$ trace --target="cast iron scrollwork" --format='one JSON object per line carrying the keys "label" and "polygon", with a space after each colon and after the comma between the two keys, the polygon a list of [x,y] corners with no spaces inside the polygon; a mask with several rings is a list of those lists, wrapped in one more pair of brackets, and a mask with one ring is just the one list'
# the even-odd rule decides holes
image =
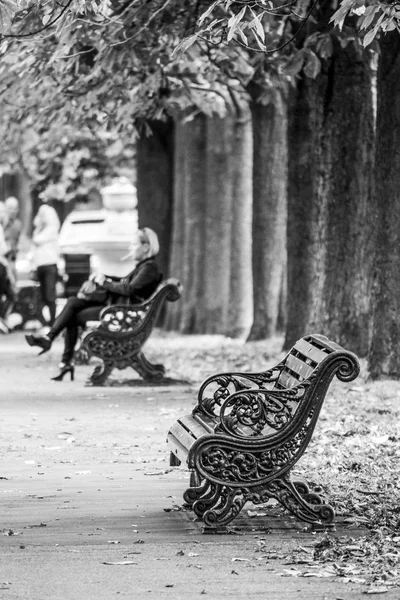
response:
{"label": "cast iron scrollwork", "polygon": [[114,305],[107,308],[103,312],[100,327],[101,331],[113,333],[123,333],[130,332],[138,328],[141,323],[143,323],[150,309],[149,305],[137,308],[124,305]]}
{"label": "cast iron scrollwork", "polygon": [[333,522],[335,515],[333,507],[327,503],[319,494],[310,491],[307,484],[298,485],[298,482],[290,480],[289,476],[283,476],[272,480],[264,485],[257,488],[252,488],[249,498],[254,504],[262,503],[266,502],[269,498],[274,498],[280,502],[288,511],[303,521],[311,523],[319,522],[328,525]]}
{"label": "cast iron scrollwork", "polygon": [[281,362],[273,368],[264,372],[256,373],[242,373],[238,372],[217,374],[207,379],[200,388],[198,395],[198,403],[199,409],[203,411],[211,417],[218,416],[219,408],[224,401],[232,394],[239,391],[253,389],[267,389],[268,385],[273,383],[278,379],[285,362]]}
{"label": "cast iron scrollwork", "polygon": [[277,431],[285,427],[291,420],[306,389],[309,385],[308,381],[292,389],[276,391],[270,390],[251,390],[243,392],[237,392],[228,397],[223,404],[220,411],[220,423],[218,429],[231,435],[241,437],[255,437],[265,435],[265,427]]}
{"label": "cast iron scrollwork", "polygon": [[249,448],[233,449],[212,442],[204,444],[196,457],[196,466],[202,476],[227,483],[231,482],[244,484],[255,483],[260,480],[268,478],[283,470],[288,470],[294,464],[301,453],[307,436],[308,427],[304,426],[288,440],[270,449],[253,451]]}

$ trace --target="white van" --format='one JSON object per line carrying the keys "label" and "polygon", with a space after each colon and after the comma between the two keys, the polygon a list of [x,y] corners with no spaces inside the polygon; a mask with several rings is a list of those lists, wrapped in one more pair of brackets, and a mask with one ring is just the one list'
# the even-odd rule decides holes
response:
{"label": "white van", "polygon": [[134,268],[135,264],[132,259],[122,260],[128,253],[130,244],[136,240],[138,229],[138,218],[136,209],[120,212],[104,209],[97,210],[79,210],[71,212],[64,221],[60,231],[59,244],[63,262],[64,277],[66,284],[66,296],[73,295],[90,273],[99,272],[109,276],[124,277]]}

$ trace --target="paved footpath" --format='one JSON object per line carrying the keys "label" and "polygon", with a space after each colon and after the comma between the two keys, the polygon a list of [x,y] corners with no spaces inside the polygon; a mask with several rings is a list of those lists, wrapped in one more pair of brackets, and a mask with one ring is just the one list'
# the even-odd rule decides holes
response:
{"label": "paved footpath", "polygon": [[[298,525],[282,524],[268,532],[248,525],[250,519],[232,535],[204,535],[192,513],[181,510],[182,494],[190,479],[184,469],[169,467],[165,438],[168,428],[179,415],[189,411],[194,402],[195,388],[188,385],[162,387],[138,386],[93,388],[84,386],[92,366],[77,366],[76,381],[52,382],[49,378],[55,374],[60,349],[38,358],[34,349],[26,346],[21,333],[0,337],[0,433],[0,498],[1,506],[0,537],[0,598],[7,600],[86,600],[137,599],[159,597],[175,599],[220,598],[256,598],[272,600],[312,599],[331,600],[364,598],[362,584],[344,583],[337,577],[303,577],[283,576],[294,567],[287,564],[287,554],[297,547],[311,545],[320,533],[305,532]],[[399,597],[398,592],[388,592],[384,597],[391,600]]]}

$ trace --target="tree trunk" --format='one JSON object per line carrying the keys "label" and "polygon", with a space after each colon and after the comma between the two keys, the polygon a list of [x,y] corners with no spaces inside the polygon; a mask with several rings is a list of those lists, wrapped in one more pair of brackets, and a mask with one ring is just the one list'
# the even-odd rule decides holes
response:
{"label": "tree trunk", "polygon": [[317,200],[320,206],[327,206],[321,216],[324,248],[321,272],[314,272],[315,280],[313,301],[308,327],[309,332],[320,331],[363,357],[367,355],[371,337],[370,324],[374,238],[376,223],[372,192],[374,153],[374,132],[371,70],[366,52],[360,51],[351,43],[344,48],[337,44],[329,70],[329,82],[324,99],[324,124],[322,146],[321,183]]}
{"label": "tree trunk", "polygon": [[231,245],[231,269],[228,318],[226,333],[229,337],[247,339],[253,320],[253,293],[252,270],[252,214],[253,192],[252,187],[253,165],[253,133],[251,112],[248,106],[239,106],[238,115],[234,123],[234,135],[232,152],[230,157],[233,181]]}
{"label": "tree trunk", "polygon": [[264,339],[276,334],[284,270],[286,265],[287,169],[287,122],[286,103],[280,92],[276,92],[274,101],[265,106],[254,101],[252,105],[254,141],[253,184],[253,250],[252,254],[254,307],[254,320],[248,340]]}
{"label": "tree trunk", "polygon": [[199,326],[200,331],[211,334],[225,334],[228,327],[228,311],[230,299],[231,261],[232,212],[232,197],[233,181],[232,164],[230,157],[232,150],[232,136],[233,122],[231,116],[223,118],[215,117],[206,119],[206,191],[205,230],[204,234],[205,248],[202,284],[203,296],[201,304],[198,308]]}
{"label": "tree trunk", "polygon": [[181,314],[186,296],[186,283],[183,276],[184,268],[183,258],[185,245],[185,215],[186,179],[186,171],[184,167],[186,155],[186,137],[187,131],[181,124],[177,122],[174,128],[174,150],[173,154],[174,158],[173,171],[173,202],[172,225],[171,248],[168,271],[172,277],[178,278],[184,284],[183,297],[177,302],[166,304],[164,324],[166,329],[179,331],[180,327]]}
{"label": "tree trunk", "polygon": [[241,117],[230,115],[224,118],[209,118],[200,116],[189,122],[176,123],[174,189],[175,194],[172,251],[170,272],[182,280],[183,296],[180,302],[168,307],[168,328],[178,330],[184,333],[216,333],[233,337],[244,337],[250,328],[252,315],[252,288],[249,273],[251,266],[252,151],[251,120],[248,108],[242,107]]}
{"label": "tree trunk", "polygon": [[288,320],[284,347],[289,349],[300,336],[314,332],[326,334],[362,356],[366,355],[370,338],[369,317],[371,307],[372,245],[375,216],[372,200],[373,126],[371,73],[364,56],[350,44],[346,48],[336,47],[332,57],[314,81],[303,77],[298,83],[291,108],[289,135],[288,269]]}
{"label": "tree trunk", "polygon": [[158,260],[161,269],[165,276],[169,275],[168,267],[171,242],[173,190],[173,128],[172,121],[165,122],[151,122],[152,135],[144,135],[138,140],[137,149],[137,182],[139,227],[149,227],[155,231],[159,237],[160,249]]}
{"label": "tree trunk", "polygon": [[324,93],[318,89],[324,86],[324,75],[319,75],[316,81],[303,76],[298,82],[296,88],[291,90],[289,109],[288,146],[288,204],[287,237],[288,266],[287,271],[287,322],[284,348],[288,349],[293,346],[296,340],[305,334],[310,313],[313,289],[313,263],[312,259],[315,254],[316,236],[319,227],[317,210],[318,166],[321,161],[322,110],[320,101]]}
{"label": "tree trunk", "polygon": [[184,333],[199,333],[198,316],[198,308],[202,301],[202,273],[204,266],[205,164],[205,118],[201,115],[193,120],[185,123],[177,122],[175,129],[175,142],[176,154],[174,179],[175,183],[174,188],[175,201],[172,250],[170,271],[173,276],[180,278],[183,284],[183,294],[180,301],[168,306],[168,328],[177,329]]}
{"label": "tree trunk", "polygon": [[376,146],[376,192],[378,213],[376,253],[376,283],[374,291],[374,315],[372,341],[368,359],[370,375],[373,379],[386,378],[400,379],[400,356],[399,352],[400,334],[400,277],[399,273],[400,255],[400,205],[399,201],[400,179],[400,131],[398,126],[400,111],[400,39],[397,31],[391,31],[382,36],[380,42],[381,49],[377,80],[377,123]]}

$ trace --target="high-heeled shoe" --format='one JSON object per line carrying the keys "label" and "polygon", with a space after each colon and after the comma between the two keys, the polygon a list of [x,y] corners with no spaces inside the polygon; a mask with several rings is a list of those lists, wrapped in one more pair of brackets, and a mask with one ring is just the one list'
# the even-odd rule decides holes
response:
{"label": "high-heeled shoe", "polygon": [[67,373],[70,373],[70,378],[72,382],[74,379],[74,372],[75,368],[73,364],[65,364],[61,363],[60,366],[60,371],[58,375],[52,378],[50,378],[54,381],[62,381],[64,377]]}
{"label": "high-heeled shoe", "polygon": [[27,342],[30,346],[37,346],[41,348],[42,348],[42,350],[39,354],[39,356],[43,354],[49,350],[51,348],[52,342],[47,336],[38,336],[30,334],[31,335],[25,335],[25,338]]}

